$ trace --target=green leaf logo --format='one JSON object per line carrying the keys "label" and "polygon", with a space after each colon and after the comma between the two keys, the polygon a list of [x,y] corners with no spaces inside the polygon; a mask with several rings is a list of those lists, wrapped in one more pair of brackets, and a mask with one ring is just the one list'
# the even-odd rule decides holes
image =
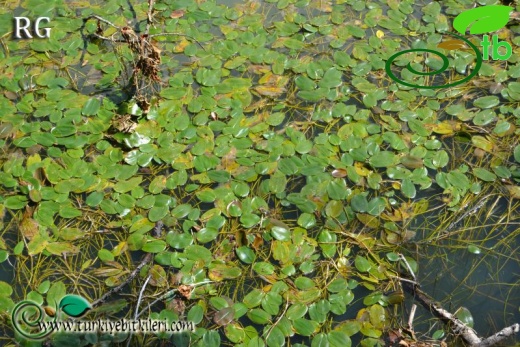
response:
{"label": "green leaf logo", "polygon": [[464,35],[468,27],[470,28],[470,34],[481,34],[496,31],[504,27],[509,22],[509,14],[513,9],[512,7],[500,5],[490,5],[476,8],[463,12],[456,17],[453,23],[453,27],[460,33]]}
{"label": "green leaf logo", "polygon": [[80,296],[74,295],[65,295],[61,300],[59,304],[59,309],[63,312],[72,317],[78,318],[84,315],[91,308],[90,304],[87,300]]}

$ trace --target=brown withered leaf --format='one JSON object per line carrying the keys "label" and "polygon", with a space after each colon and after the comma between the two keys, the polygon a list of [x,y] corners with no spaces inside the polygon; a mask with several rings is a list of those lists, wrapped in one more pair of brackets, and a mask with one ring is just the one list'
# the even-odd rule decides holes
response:
{"label": "brown withered leaf", "polygon": [[35,235],[39,232],[39,225],[37,221],[32,218],[32,212],[33,212],[32,208],[26,207],[26,209],[23,215],[19,228],[22,235],[29,240],[32,240]]}
{"label": "brown withered leaf", "polygon": [[466,43],[465,45],[464,41],[456,39],[452,39],[450,40],[444,41],[438,44],[437,47],[440,48],[448,50],[465,49],[466,47]]}
{"label": "brown withered leaf", "polygon": [[263,245],[264,241],[260,234],[256,234],[255,237],[254,242],[253,240],[252,246],[255,250],[259,250],[259,248]]}
{"label": "brown withered leaf", "polygon": [[217,325],[224,326],[230,323],[231,323],[234,318],[235,310],[231,307],[225,307],[215,313],[214,317],[214,321]]}
{"label": "brown withered leaf", "polygon": [[190,299],[192,291],[193,291],[193,287],[189,285],[180,285],[178,288],[179,293],[185,298],[188,299]]}
{"label": "brown withered leaf", "polygon": [[236,158],[237,150],[235,147],[231,147],[229,151],[229,152],[222,156],[220,168],[221,167],[222,169],[226,169],[233,166],[236,162],[235,160]]}
{"label": "brown withered leaf", "polygon": [[347,176],[347,171],[345,169],[341,168],[340,168],[332,171],[332,176],[336,178],[342,178]]}
{"label": "brown withered leaf", "polygon": [[55,309],[49,306],[43,306],[43,310],[45,311],[46,315],[50,317],[54,317],[56,313]]}
{"label": "brown withered leaf", "polygon": [[407,168],[412,169],[420,168],[424,166],[423,159],[412,155],[405,155],[400,159],[400,163]]}
{"label": "brown withered leaf", "polygon": [[184,10],[175,10],[170,14],[170,18],[177,19],[175,18],[180,18],[184,16],[185,12]]}
{"label": "brown withered leaf", "polygon": [[182,298],[174,298],[173,300],[167,303],[167,309],[169,309],[176,313],[178,316],[182,316],[184,314],[186,307],[186,305]]}

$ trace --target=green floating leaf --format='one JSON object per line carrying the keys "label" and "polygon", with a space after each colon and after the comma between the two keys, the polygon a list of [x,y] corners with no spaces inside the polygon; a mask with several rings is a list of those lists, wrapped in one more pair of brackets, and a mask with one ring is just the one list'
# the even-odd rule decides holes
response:
{"label": "green floating leaf", "polygon": [[289,241],[291,238],[291,233],[289,229],[282,226],[278,226],[276,225],[271,228],[271,233],[274,238],[281,241]]}
{"label": "green floating leaf", "polygon": [[470,311],[466,308],[464,307],[462,307],[456,311],[455,316],[460,320],[466,325],[471,328],[472,328],[474,324],[474,320],[472,316]]}
{"label": "green floating leaf", "polygon": [[300,318],[293,321],[293,327],[296,332],[300,335],[305,336],[311,336],[319,326],[318,323],[313,321],[302,318]]}
{"label": "green floating leaf", "polygon": [[381,214],[384,210],[386,206],[386,202],[384,198],[378,197],[376,197],[369,202],[367,212],[373,216],[377,216]]}
{"label": "green floating leaf", "polygon": [[496,31],[504,27],[509,22],[509,14],[513,9],[512,7],[500,5],[489,5],[471,9],[463,12],[456,17],[453,22],[453,27],[461,34],[465,35],[468,27],[470,27],[470,34],[474,34],[476,35]]}
{"label": "green floating leaf", "polygon": [[187,319],[195,324],[199,324],[202,320],[204,315],[204,308],[201,306],[197,304],[192,307],[189,311],[187,315]]}
{"label": "green floating leaf", "polygon": [[213,330],[209,330],[204,333],[202,340],[202,345],[206,347],[220,347],[221,343],[221,339],[218,331]]}
{"label": "green floating leaf", "polygon": [[266,340],[268,346],[271,347],[283,347],[285,344],[285,338],[284,334],[281,329],[277,326],[274,326],[271,330]]}
{"label": "green floating leaf", "polygon": [[359,194],[360,195],[355,195],[351,200],[351,206],[354,211],[362,213],[367,211],[368,209],[368,201],[366,197],[366,196]]}
{"label": "green floating leaf", "polygon": [[474,167],[473,172],[475,175],[475,176],[484,181],[488,182],[492,182],[496,180],[497,176],[493,173],[483,168],[475,168]]}
{"label": "green floating leaf", "polygon": [[157,253],[161,252],[165,250],[167,245],[165,244],[167,243],[162,240],[152,240],[150,241],[145,243],[142,248],[142,251],[149,253]]}
{"label": "green floating leaf", "polygon": [[90,98],[84,105],[82,109],[82,114],[85,115],[96,115],[98,112],[100,108],[100,101],[96,98]]}
{"label": "green floating leaf", "polygon": [[301,276],[297,278],[296,279],[294,282],[297,288],[301,290],[306,290],[312,288],[316,286],[316,284],[312,279],[305,277]]}
{"label": "green floating leaf", "polygon": [[445,334],[444,330],[437,330],[433,333],[432,337],[434,340],[438,340],[442,339],[445,335]]}
{"label": "green floating leaf", "polygon": [[258,308],[257,308],[250,310],[247,314],[248,318],[253,322],[257,324],[264,324],[268,323],[271,319],[272,316],[268,313],[262,309]]}
{"label": "green floating leaf", "polygon": [[500,102],[499,98],[496,96],[484,96],[486,97],[481,97],[475,100],[473,104],[478,107],[484,109],[491,108],[498,105]]}
{"label": "green floating leaf", "polygon": [[329,346],[332,347],[350,347],[351,345],[351,340],[347,333],[342,331],[331,331],[328,335]]}
{"label": "green floating leaf", "polygon": [[467,248],[470,253],[476,254],[480,254],[481,252],[480,248],[474,245],[468,245],[468,247]]}
{"label": "green floating leaf", "polygon": [[4,200],[4,206],[10,209],[21,209],[26,206],[28,202],[26,196],[17,195],[15,196],[11,196]]}
{"label": "green floating leaf", "polygon": [[404,196],[408,198],[413,199],[414,198],[416,194],[416,190],[415,186],[411,180],[409,179],[404,179],[401,184],[401,190]]}
{"label": "green floating leaf", "polygon": [[520,145],[517,145],[514,150],[514,158],[516,162],[520,163]]}
{"label": "green floating leaf", "polygon": [[393,262],[398,261],[400,259],[398,254],[393,252],[390,252],[386,254],[387,259]]}
{"label": "green floating leaf", "polygon": [[101,261],[105,262],[110,261],[114,261],[114,256],[111,252],[106,249],[100,249],[98,252],[98,256]]}
{"label": "green floating leaf", "polygon": [[291,320],[293,320],[304,317],[308,310],[308,306],[302,303],[296,303],[292,305],[291,305],[287,311],[286,313],[286,317]]}
{"label": "green floating leaf", "polygon": [[86,202],[86,204],[91,207],[94,207],[100,204],[104,197],[104,193],[102,192],[93,192],[87,197]]}
{"label": "green floating leaf", "polygon": [[212,180],[219,183],[224,183],[228,182],[231,176],[229,172],[221,170],[213,170],[207,172],[208,177]]}
{"label": "green floating leaf", "polygon": [[83,316],[87,311],[91,309],[91,306],[89,302],[81,296],[69,294],[64,296],[60,301],[59,305],[59,309],[60,309],[69,316],[77,318]]}
{"label": "green floating leaf", "polygon": [[236,251],[237,255],[241,261],[242,261],[247,264],[249,264],[253,263],[256,258],[254,251],[250,248],[246,246],[242,246],[236,249]]}
{"label": "green floating leaf", "polygon": [[372,156],[369,160],[370,165],[375,168],[389,167],[395,165],[397,162],[398,158],[393,152],[387,151],[380,151]]}
{"label": "green floating leaf", "polygon": [[154,207],[151,209],[150,210],[148,214],[148,219],[152,222],[156,222],[160,220],[166,216],[169,210],[167,205],[163,207]]}
{"label": "green floating leaf", "polygon": [[262,275],[270,275],[274,273],[275,269],[275,268],[271,263],[265,262],[258,262],[253,265],[253,270],[259,274]]}
{"label": "green floating leaf", "polygon": [[355,266],[358,271],[363,272],[368,272],[372,267],[369,262],[366,258],[358,255],[355,259]]}

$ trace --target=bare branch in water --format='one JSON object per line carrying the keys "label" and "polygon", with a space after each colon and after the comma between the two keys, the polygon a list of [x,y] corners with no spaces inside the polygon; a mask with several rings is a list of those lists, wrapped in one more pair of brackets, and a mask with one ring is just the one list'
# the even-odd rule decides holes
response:
{"label": "bare branch in water", "polygon": [[497,344],[503,340],[512,336],[520,331],[520,326],[518,323],[503,329],[499,332],[485,339],[481,339],[478,335],[475,330],[465,324],[451,313],[443,308],[419,288],[419,285],[412,284],[403,280],[402,285],[403,289],[412,295],[423,307],[431,312],[435,316],[444,322],[451,330],[455,334],[461,336],[464,341],[471,347],[491,347]]}
{"label": "bare branch in water", "polygon": [[155,1],[156,0],[148,0],[148,4],[147,21],[145,32],[145,35],[148,35],[150,27],[153,25],[153,9]]}
{"label": "bare branch in water", "polygon": [[119,30],[121,29],[120,27],[105,19],[99,16],[95,15],[91,15],[84,19],[84,21],[88,21],[90,19],[94,18],[111,26]]}

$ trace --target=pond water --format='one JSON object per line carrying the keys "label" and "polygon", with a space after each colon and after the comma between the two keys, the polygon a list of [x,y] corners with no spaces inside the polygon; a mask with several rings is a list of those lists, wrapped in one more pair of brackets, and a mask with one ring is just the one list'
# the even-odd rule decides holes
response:
{"label": "pond water", "polygon": [[[520,312],[517,305],[520,300],[520,289],[518,283],[520,271],[520,263],[518,255],[518,236],[514,236],[519,224],[518,208],[498,194],[491,192],[484,202],[463,208],[456,214],[459,218],[476,207],[479,208],[457,223],[453,224],[458,218],[447,224],[449,228],[440,231],[436,225],[431,225],[431,219],[436,221],[439,211],[432,215],[426,214],[417,219],[412,228],[417,232],[417,242],[409,248],[419,262],[418,280],[423,284],[423,289],[453,313],[462,306],[470,310],[474,318],[474,328],[483,335],[491,335],[500,327],[509,326],[520,320]],[[478,251],[470,250],[468,246],[478,246]],[[464,244],[464,240],[476,240],[471,243]]]}

